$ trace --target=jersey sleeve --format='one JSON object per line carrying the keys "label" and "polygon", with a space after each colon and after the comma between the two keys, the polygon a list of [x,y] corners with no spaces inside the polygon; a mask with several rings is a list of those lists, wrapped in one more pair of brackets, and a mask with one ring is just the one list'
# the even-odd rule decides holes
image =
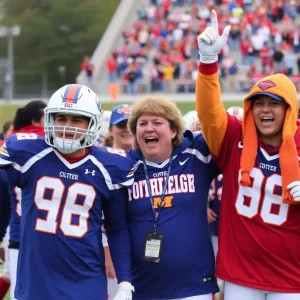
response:
{"label": "jersey sleeve", "polygon": [[210,176],[211,180],[220,174],[220,171],[212,156],[210,152],[210,150],[206,142],[202,133],[196,133],[198,134],[194,134],[194,142],[195,154],[201,161],[209,166],[208,171],[208,176]]}
{"label": "jersey sleeve", "polygon": [[205,75],[203,71],[207,71],[206,69],[202,70],[200,63],[199,70],[196,85],[196,107],[201,126],[202,131],[209,148],[214,157],[217,157],[224,137],[227,126],[227,114],[221,100],[221,91],[219,81],[218,68],[216,63],[214,71],[211,75]]}
{"label": "jersey sleeve", "polygon": [[26,153],[25,149],[26,146],[23,141],[18,141],[15,135],[11,135],[2,146],[0,150],[0,168],[5,169],[5,173],[7,177],[12,185],[20,186],[21,182],[22,172],[22,168],[25,164],[27,160],[26,157]]}
{"label": "jersey sleeve", "polygon": [[22,168],[30,158],[34,155],[32,151],[29,151],[35,147],[30,143],[33,140],[21,139],[18,138],[18,134],[14,134],[9,137],[2,146],[0,150],[0,167],[5,166],[11,164],[15,169],[19,170],[23,169]]}
{"label": "jersey sleeve", "polygon": [[115,185],[119,185],[119,187],[130,187],[133,183],[134,173],[133,162],[132,160],[124,150],[119,149],[115,149],[108,147],[106,147],[106,151],[111,154],[113,154],[109,156],[109,163],[105,166],[107,166],[107,170],[110,175],[112,184]]}
{"label": "jersey sleeve", "polygon": [[10,197],[8,189],[7,179],[6,177],[5,170],[0,170],[0,241],[1,243],[4,237],[9,223],[10,217]]}
{"label": "jersey sleeve", "polygon": [[105,220],[104,224],[106,232],[111,255],[114,266],[117,274],[118,282],[123,281],[131,281],[131,251],[130,238],[127,225],[127,206],[128,196],[127,189],[123,188],[124,189],[112,190],[110,198],[106,199],[103,204],[103,209]]}
{"label": "jersey sleeve", "polygon": [[220,148],[219,153],[217,157],[215,157],[215,160],[221,171],[223,173],[225,168],[229,166],[228,161],[229,157],[235,153],[233,146],[234,147],[238,147],[239,143],[243,142],[242,141],[242,122],[235,117],[228,114],[227,128],[222,142],[220,145]]}

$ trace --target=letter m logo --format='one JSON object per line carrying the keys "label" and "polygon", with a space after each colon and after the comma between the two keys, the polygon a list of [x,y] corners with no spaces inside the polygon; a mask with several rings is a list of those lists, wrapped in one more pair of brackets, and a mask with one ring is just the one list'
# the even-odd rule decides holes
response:
{"label": "letter m logo", "polygon": [[[166,208],[172,207],[172,204],[173,196],[166,196],[164,199],[163,203],[162,204],[163,207]],[[154,200],[154,207],[155,209],[159,207],[160,207],[162,199],[160,198],[162,197],[155,197]]]}

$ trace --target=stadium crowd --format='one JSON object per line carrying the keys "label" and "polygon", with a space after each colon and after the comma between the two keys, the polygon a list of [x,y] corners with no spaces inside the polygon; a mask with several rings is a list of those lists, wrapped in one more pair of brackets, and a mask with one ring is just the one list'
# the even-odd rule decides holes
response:
{"label": "stadium crowd", "polygon": [[299,28],[300,24],[299,14],[300,4],[299,0],[267,0],[233,1],[229,0],[217,1],[208,0],[198,1],[181,1],[162,0],[158,1],[149,1],[149,5],[142,6],[137,12],[137,19],[132,26],[123,31],[124,44],[121,48],[115,50],[107,61],[107,69],[109,82],[120,81],[128,94],[135,94],[145,91],[145,86],[150,80],[150,92],[160,91],[181,93],[188,92],[194,92],[194,88],[197,74],[198,49],[195,41],[197,36],[210,23],[209,14],[210,10],[215,8],[219,15],[220,31],[229,23],[232,27],[227,45],[219,56],[221,83],[226,91],[247,92],[256,80],[273,73],[281,72],[289,76],[297,86],[300,86],[300,32]]}

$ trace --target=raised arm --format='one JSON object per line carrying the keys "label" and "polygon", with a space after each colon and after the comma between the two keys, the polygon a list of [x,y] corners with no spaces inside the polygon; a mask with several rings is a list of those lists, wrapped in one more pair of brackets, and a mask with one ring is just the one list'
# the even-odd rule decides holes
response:
{"label": "raised arm", "polygon": [[219,82],[218,65],[218,55],[222,49],[226,44],[230,29],[230,26],[226,26],[221,36],[219,35],[218,26],[218,21],[216,13],[213,9],[211,15],[211,27],[207,27],[204,32],[198,36],[198,44],[200,56],[199,72],[196,84],[196,107],[201,125],[202,131],[206,141],[213,155],[217,157],[227,126],[227,115],[221,99],[221,90]]}

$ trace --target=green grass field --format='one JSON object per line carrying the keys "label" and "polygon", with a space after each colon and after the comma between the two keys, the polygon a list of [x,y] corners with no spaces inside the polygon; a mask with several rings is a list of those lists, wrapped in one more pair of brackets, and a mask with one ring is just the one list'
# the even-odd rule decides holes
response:
{"label": "green grass field", "polygon": [[[0,105],[0,132],[4,122],[8,121],[13,119],[17,108],[22,107],[22,105],[15,105],[11,104],[13,105]],[[184,114],[189,111],[191,110],[195,110],[195,103],[191,102],[179,102],[177,103],[176,103],[179,109],[181,110],[182,114]],[[228,102],[224,102],[224,106],[227,108],[233,106],[242,106],[242,102],[230,101]],[[103,105],[103,109],[106,110],[110,110],[115,106],[119,104],[120,103],[113,102],[111,103],[104,103]]]}

